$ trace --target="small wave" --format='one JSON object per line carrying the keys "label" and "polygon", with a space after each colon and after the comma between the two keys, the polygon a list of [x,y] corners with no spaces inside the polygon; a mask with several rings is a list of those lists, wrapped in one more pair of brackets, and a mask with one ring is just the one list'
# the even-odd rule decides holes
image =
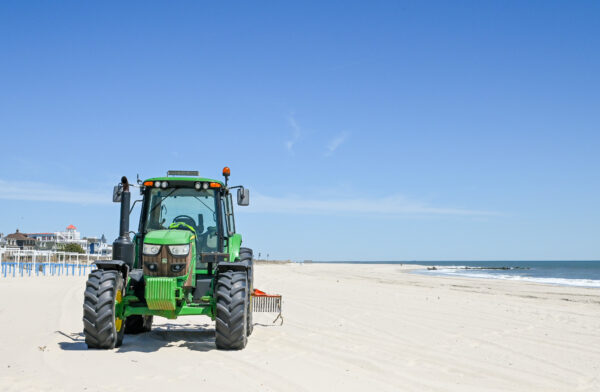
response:
{"label": "small wave", "polygon": [[428,266],[427,269],[430,270],[453,270],[451,269],[458,270],[527,270],[531,269],[530,267],[514,266],[476,266],[454,265],[448,265],[446,266]]}
{"label": "small wave", "polygon": [[451,268],[445,267],[434,270],[421,270],[422,273],[450,276],[456,276],[474,278],[494,279],[507,280],[522,281],[546,284],[569,286],[584,287],[600,288],[600,280],[586,279],[571,279],[563,278],[541,277],[535,277],[516,275],[485,273],[481,272],[471,273],[467,272],[463,269],[452,266]]}

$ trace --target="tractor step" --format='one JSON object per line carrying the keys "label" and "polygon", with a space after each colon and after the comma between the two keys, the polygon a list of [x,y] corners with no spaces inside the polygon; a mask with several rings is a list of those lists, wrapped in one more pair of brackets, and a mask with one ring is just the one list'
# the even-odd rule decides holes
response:
{"label": "tractor step", "polygon": [[195,288],[193,292],[193,298],[194,302],[206,302],[210,301],[210,296],[208,300],[205,300],[210,290],[211,285],[212,281],[212,277],[207,277],[203,275],[197,276],[196,281]]}
{"label": "tractor step", "polygon": [[278,313],[277,317],[273,321],[274,324],[280,318],[280,325],[284,324],[283,323],[282,310],[282,295],[271,295],[255,288],[251,296],[252,296],[252,306],[253,312],[259,312]]}

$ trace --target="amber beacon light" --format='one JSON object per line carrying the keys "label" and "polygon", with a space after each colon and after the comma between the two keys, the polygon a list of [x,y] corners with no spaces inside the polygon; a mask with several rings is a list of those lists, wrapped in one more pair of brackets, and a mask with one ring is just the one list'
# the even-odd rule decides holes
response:
{"label": "amber beacon light", "polygon": [[230,168],[228,167],[224,167],[222,173],[225,178],[225,185],[227,185],[227,182],[230,175]]}

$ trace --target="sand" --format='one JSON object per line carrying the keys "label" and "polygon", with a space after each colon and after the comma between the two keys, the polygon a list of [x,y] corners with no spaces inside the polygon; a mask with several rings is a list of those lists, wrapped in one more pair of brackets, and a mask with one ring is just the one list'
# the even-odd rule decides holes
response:
{"label": "sand", "polygon": [[0,391],[131,391],[146,390],[294,391],[600,391],[600,290],[518,282],[424,276],[408,273],[405,266],[311,265],[259,265],[256,271],[256,286],[264,290],[284,294],[284,326],[270,324],[274,316],[265,314],[255,315],[256,326],[245,351],[219,352],[214,345],[214,324],[206,317],[189,317],[176,320],[156,319],[153,331],[144,335],[126,336],[122,347],[108,351],[87,350],[82,335],[82,300],[85,278],[75,277],[0,278]]}

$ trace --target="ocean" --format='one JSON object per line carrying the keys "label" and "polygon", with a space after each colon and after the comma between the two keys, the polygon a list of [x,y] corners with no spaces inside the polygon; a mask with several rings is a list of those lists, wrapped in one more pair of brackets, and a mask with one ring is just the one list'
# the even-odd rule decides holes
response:
{"label": "ocean", "polygon": [[332,262],[314,261],[314,263],[340,263],[363,264],[417,264],[436,268],[430,269],[417,270],[413,273],[432,275],[468,277],[493,279],[516,280],[559,285],[600,288],[600,260],[594,261],[408,261],[338,261]]}

